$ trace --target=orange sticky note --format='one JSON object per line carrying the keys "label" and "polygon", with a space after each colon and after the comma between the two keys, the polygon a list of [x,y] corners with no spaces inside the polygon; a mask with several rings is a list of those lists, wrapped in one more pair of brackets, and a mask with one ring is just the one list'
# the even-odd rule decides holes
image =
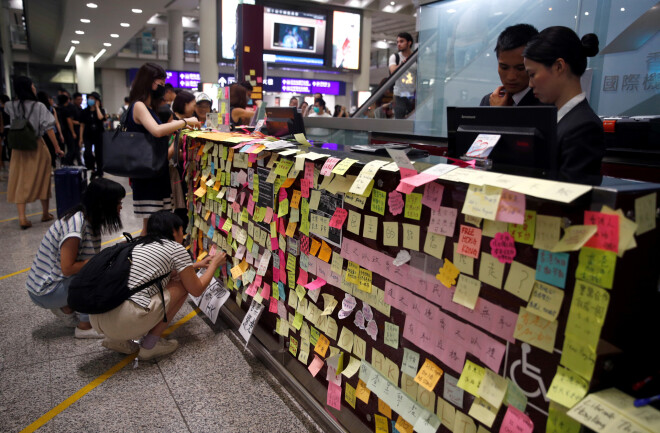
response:
{"label": "orange sticky note", "polygon": [[330,246],[324,241],[322,241],[322,244],[320,252],[318,256],[318,258],[326,262],[328,264],[330,260],[332,255],[332,250]]}
{"label": "orange sticky note", "polygon": [[356,390],[356,397],[365,403],[369,404],[368,403],[371,391],[366,387],[366,383],[359,379],[358,384]]}
{"label": "orange sticky note", "polygon": [[294,222],[290,222],[287,226],[286,233],[285,231],[286,236],[291,237],[293,237],[295,233],[297,225],[298,224]]}
{"label": "orange sticky note", "polygon": [[327,352],[330,343],[328,339],[328,338],[321,334],[319,337],[316,345],[314,351],[320,355],[325,357],[325,355]]}
{"label": "orange sticky note", "polygon": [[288,188],[294,183],[296,179],[294,178],[288,178],[282,183],[281,188]]}
{"label": "orange sticky note", "polygon": [[390,406],[379,398],[378,401],[378,408],[379,412],[386,416],[387,418],[391,419],[392,417],[392,412]]}
{"label": "orange sticky note", "polygon": [[250,46],[244,46],[244,52],[249,53],[250,53]]}
{"label": "orange sticky note", "polygon": [[292,198],[290,203],[290,207],[293,208],[298,209],[301,197],[301,191],[297,190],[295,190],[294,189]]}
{"label": "orange sticky note", "polygon": [[310,249],[310,254],[315,257],[318,251],[322,244],[315,239],[312,239],[312,243]]}
{"label": "orange sticky note", "polygon": [[403,417],[399,416],[396,422],[395,427],[400,433],[413,433],[413,426],[404,419]]}
{"label": "orange sticky note", "polygon": [[426,359],[424,363],[414,379],[415,383],[416,382],[429,391],[432,392],[443,373],[443,370],[430,360]]}

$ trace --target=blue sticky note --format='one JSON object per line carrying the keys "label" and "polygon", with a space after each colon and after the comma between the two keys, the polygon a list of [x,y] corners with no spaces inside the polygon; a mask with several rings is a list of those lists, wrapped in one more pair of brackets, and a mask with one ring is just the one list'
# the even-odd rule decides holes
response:
{"label": "blue sticky note", "polygon": [[536,280],[564,289],[567,275],[567,269],[569,261],[569,253],[554,253],[544,250],[539,250],[538,254],[536,270]]}
{"label": "blue sticky note", "polygon": [[391,423],[392,433],[401,433],[396,429],[395,424],[396,426],[396,421],[392,420],[391,419]]}
{"label": "blue sticky note", "polygon": [[283,302],[286,301],[286,291],[282,282],[278,282],[278,287],[279,295],[281,299]]}
{"label": "blue sticky note", "polygon": [[242,284],[242,280],[238,279],[234,280],[234,283],[237,290],[241,288]]}
{"label": "blue sticky note", "polygon": [[213,226],[210,226],[209,231],[208,229],[207,236],[208,238],[212,238],[215,230]]}
{"label": "blue sticky note", "polygon": [[243,153],[248,152],[246,151],[254,145],[251,144],[249,144],[244,146],[240,149],[239,153]]}
{"label": "blue sticky note", "polygon": [[217,215],[216,213],[216,220],[215,227],[220,227],[220,215]]}

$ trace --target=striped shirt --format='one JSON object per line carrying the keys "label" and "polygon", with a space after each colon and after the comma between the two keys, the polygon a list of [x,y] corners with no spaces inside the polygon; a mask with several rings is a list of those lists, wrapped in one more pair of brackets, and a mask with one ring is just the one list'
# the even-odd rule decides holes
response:
{"label": "striped shirt", "polygon": [[[179,273],[189,266],[192,266],[192,261],[189,254],[182,245],[177,242],[163,238],[162,243],[154,242],[143,245],[138,245],[133,249],[132,256],[132,263],[129,276],[128,287],[133,288],[137,287],[145,283],[162,275],[168,274],[162,281],[162,287],[165,288],[170,280],[170,273],[174,270]],[[157,285],[154,284],[132,295],[129,299],[141,307],[148,308],[153,295],[161,296]]]}
{"label": "striped shirt", "polygon": [[86,222],[82,212],[78,212],[67,220],[59,219],[54,222],[43,238],[28,274],[26,285],[28,290],[34,295],[41,296],[50,293],[61,280],[65,278],[61,270],[60,251],[62,245],[65,240],[72,237],[80,238],[80,242],[76,261],[83,261],[92,257],[101,250],[101,236],[92,234],[91,228]]}

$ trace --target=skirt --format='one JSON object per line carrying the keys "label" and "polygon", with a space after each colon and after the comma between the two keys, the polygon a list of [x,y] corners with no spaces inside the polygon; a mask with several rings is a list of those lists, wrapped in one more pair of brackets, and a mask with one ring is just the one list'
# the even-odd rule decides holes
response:
{"label": "skirt", "polygon": [[172,210],[172,191],[170,181],[169,167],[164,167],[163,171],[153,178],[140,178],[142,179],[130,178],[133,191],[134,209],[134,213],[137,218],[149,218],[150,215],[161,210]]}
{"label": "skirt", "polygon": [[9,172],[7,199],[8,202],[17,204],[28,203],[38,200],[45,200],[50,198],[51,194],[50,183],[51,185],[51,157],[46,144],[43,139],[39,136],[37,150],[22,150],[12,149]]}

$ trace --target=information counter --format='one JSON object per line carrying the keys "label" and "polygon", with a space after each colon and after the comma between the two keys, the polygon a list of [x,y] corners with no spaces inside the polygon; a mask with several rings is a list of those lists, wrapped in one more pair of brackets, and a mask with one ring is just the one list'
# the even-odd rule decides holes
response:
{"label": "information counter", "polygon": [[[194,301],[214,323],[219,314],[236,328],[275,373],[327,431],[426,432],[578,432],[587,419],[617,399],[627,401],[633,383],[657,372],[660,357],[649,346],[659,331],[657,196],[660,185],[607,179],[605,187],[592,187],[458,168],[429,159],[413,164],[397,155],[396,160],[234,134],[189,132],[183,139],[192,253],[196,259],[222,249],[232,258],[217,276],[220,282]],[[605,423],[624,420],[641,432],[659,431],[660,415],[650,406],[637,413],[619,404]],[[586,396],[610,388],[620,389],[601,396],[605,404],[588,406]],[[268,416],[268,408],[254,408],[254,416]],[[573,418],[566,414],[570,408],[579,408]]]}

